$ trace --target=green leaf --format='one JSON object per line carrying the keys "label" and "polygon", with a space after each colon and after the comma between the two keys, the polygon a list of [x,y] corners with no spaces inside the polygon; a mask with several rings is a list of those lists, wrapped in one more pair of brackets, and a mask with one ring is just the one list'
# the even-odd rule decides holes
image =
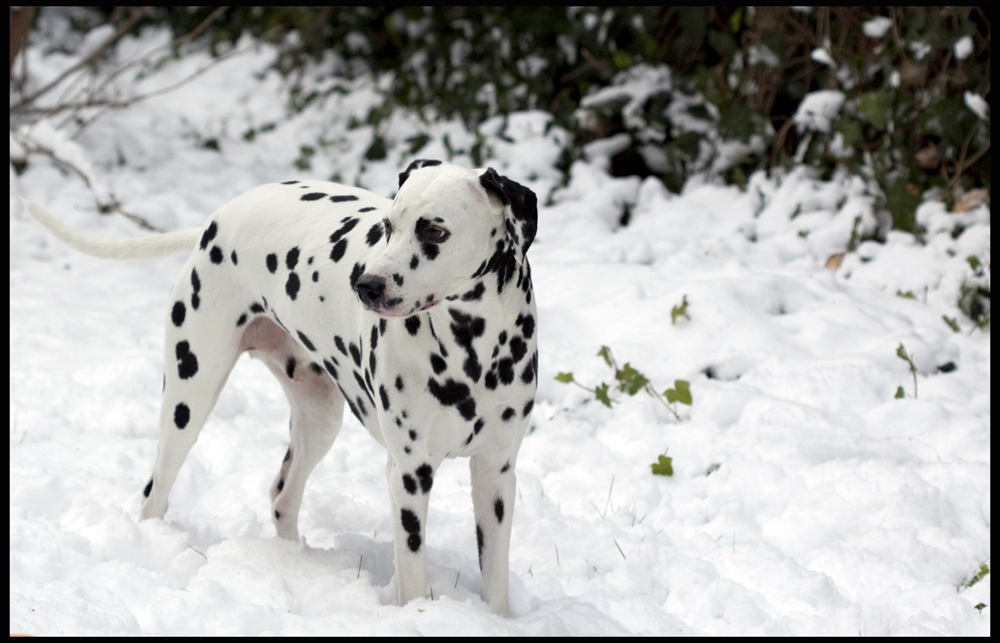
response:
{"label": "green leaf", "polygon": [[895,394],[894,398],[897,399],[901,399],[905,398],[905,394],[904,390],[902,386],[899,386]]}
{"label": "green leaf", "polygon": [[976,584],[984,578],[984,577],[990,573],[990,570],[987,564],[983,563],[980,567],[978,571],[973,577],[966,585],[967,588],[970,588]]}
{"label": "green leaf", "polygon": [[978,275],[981,265],[982,265],[980,261],[977,257],[973,255],[969,255],[966,259],[973,271],[975,271]]}
{"label": "green leaf", "polygon": [[609,367],[613,365],[610,355],[610,351],[609,347],[603,345],[597,355],[603,357],[606,363]]}
{"label": "green leaf", "polygon": [[915,294],[911,291],[902,292],[901,290],[897,289],[896,297],[911,299],[916,299]]}
{"label": "green leaf", "polygon": [[708,31],[707,38],[709,46],[717,52],[723,58],[732,54],[736,50],[737,46],[735,40],[730,34],[712,29]]}
{"label": "green leaf", "polygon": [[619,390],[627,392],[630,396],[634,396],[638,391],[643,389],[650,381],[641,373],[631,367],[629,363],[626,363],[623,369],[616,371],[615,376],[620,383],[618,387]]}
{"label": "green leaf", "polygon": [[568,373],[559,373],[555,378],[555,380],[564,383],[570,383],[574,382],[574,378],[572,372]]}
{"label": "green leaf", "polygon": [[603,383],[595,388],[595,397],[609,408],[611,408],[611,401],[608,395],[608,384]]}
{"label": "green leaf", "polygon": [[672,458],[662,455],[658,456],[658,457],[658,463],[651,464],[652,473],[655,475],[673,476]]}
{"label": "green leaf", "polygon": [[859,100],[858,110],[866,116],[871,124],[879,130],[884,131],[886,128],[891,115],[891,109],[894,98],[893,92],[885,91],[871,92],[862,95]]}
{"label": "green leaf", "polygon": [[692,396],[690,390],[690,385],[688,381],[680,380],[675,380],[675,388],[665,390],[664,395],[671,404],[677,402],[687,405],[692,405]]}
{"label": "green leaf", "polygon": [[687,310],[688,303],[686,299],[686,295],[682,295],[682,304],[673,307],[671,313],[672,321],[672,325],[675,325],[678,317],[683,316],[690,320]]}
{"label": "green leaf", "polygon": [[942,315],[942,318],[945,322],[952,330],[952,331],[957,333],[960,332],[960,328],[957,322],[954,318],[950,318],[945,315]]}
{"label": "green leaf", "polygon": [[742,7],[737,7],[729,17],[729,25],[731,33],[735,34],[740,30],[741,22],[743,11]]}
{"label": "green leaf", "polygon": [[855,118],[845,114],[841,114],[838,118],[834,126],[835,130],[842,134],[845,148],[852,146],[856,141],[862,137],[862,128]]}
{"label": "green leaf", "polygon": [[909,364],[909,368],[911,372],[916,373],[917,369],[914,364],[911,358],[907,353],[902,343],[901,342],[897,349],[896,356],[905,361]]}

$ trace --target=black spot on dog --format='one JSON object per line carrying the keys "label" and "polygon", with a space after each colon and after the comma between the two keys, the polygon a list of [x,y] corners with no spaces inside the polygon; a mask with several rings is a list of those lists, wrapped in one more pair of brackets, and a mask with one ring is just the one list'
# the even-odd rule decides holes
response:
{"label": "black spot on dog", "polygon": [[279,494],[283,491],[284,482],[283,478],[279,480],[279,481],[276,488]]}
{"label": "black spot on dog", "polygon": [[415,495],[417,491],[417,484],[415,479],[409,474],[405,474],[402,476],[402,480],[405,490],[411,495]]}
{"label": "black spot on dog", "polygon": [[364,272],[365,268],[365,264],[359,264],[355,263],[350,276],[349,280],[350,288],[351,292],[354,292],[355,286],[358,280]]}
{"label": "black spot on dog", "polygon": [[335,336],[334,339],[335,344],[338,349],[343,355],[347,356],[348,352],[346,347],[343,341],[340,336]]}
{"label": "black spot on dog", "polygon": [[446,406],[456,406],[464,419],[470,422],[475,416],[475,401],[470,395],[470,390],[468,386],[449,378],[442,386],[432,378],[428,379],[428,387],[432,395],[442,404]]}
{"label": "black spot on dog", "polygon": [[411,336],[416,336],[421,324],[421,320],[418,316],[414,315],[405,319],[404,322],[406,329]]}
{"label": "black spot on dog", "polygon": [[300,280],[298,276],[295,272],[291,272],[288,277],[285,287],[286,294],[294,301],[296,299],[300,286]]}
{"label": "black spot on dog", "polygon": [[334,365],[328,360],[324,358],[323,363],[324,367],[331,377],[333,377],[335,380],[338,379],[338,374],[336,369]]}
{"label": "black spot on dog", "polygon": [[519,336],[511,339],[510,344],[511,355],[515,364],[519,362],[523,358],[527,351],[527,345],[523,339]]}
{"label": "black spot on dog", "polygon": [[529,361],[525,366],[521,374],[520,380],[521,378],[522,383],[527,384],[531,383],[533,379],[534,373],[533,362]]}
{"label": "black spot on dog", "polygon": [[400,392],[404,390],[404,384],[402,379],[401,376],[397,375],[395,382],[395,386],[398,391],[400,391]]}
{"label": "black spot on dog", "polygon": [[330,236],[329,241],[331,243],[335,243],[340,240],[356,226],[360,220],[356,218],[351,217],[344,220],[342,226]]}
{"label": "black spot on dog", "polygon": [[144,489],[143,493],[144,497],[149,497],[153,484],[153,480],[151,479],[148,483]]}
{"label": "black spot on dog", "polygon": [[468,291],[461,296],[462,301],[476,301],[480,300],[485,291],[485,286],[482,281],[478,281],[472,290]]}
{"label": "black spot on dog", "polygon": [[510,464],[508,460],[503,466],[500,471],[501,474],[505,473],[509,470],[510,466]]}
{"label": "black spot on dog", "polygon": [[495,502],[494,509],[497,517],[498,523],[502,523],[503,518],[504,514],[504,504],[502,499],[498,497]]}
{"label": "black spot on dog", "polygon": [[300,196],[300,200],[305,201],[314,201],[319,200],[327,196],[325,193],[311,193]]}
{"label": "black spot on dog", "polygon": [[358,197],[353,195],[338,195],[330,197],[331,201],[336,203],[343,202],[354,201],[358,200]]}
{"label": "black spot on dog", "polygon": [[248,318],[247,314],[246,313],[242,313],[238,319],[237,322],[236,327],[240,327],[245,324]]}
{"label": "black spot on dog", "polygon": [[514,372],[513,367],[514,363],[511,358],[503,358],[499,360],[498,367],[498,372],[500,380],[503,384],[508,385],[512,383],[514,378]]}
{"label": "black spot on dog", "polygon": [[529,400],[525,405],[522,412],[522,417],[527,418],[531,411],[533,407],[534,400]]}
{"label": "black spot on dog", "polygon": [[482,556],[484,544],[484,539],[483,532],[481,527],[478,523],[476,526],[476,532],[477,544],[479,560],[479,565],[482,572]]}
{"label": "black spot on dog", "polygon": [[504,411],[501,416],[503,421],[508,421],[516,415],[516,411],[512,408],[508,407]]}
{"label": "black spot on dog", "polygon": [[447,362],[436,353],[432,353],[430,357],[431,366],[435,374],[439,374],[443,372],[447,367]]}
{"label": "black spot on dog", "polygon": [[420,532],[421,528],[420,522],[415,513],[409,509],[403,508],[401,511],[401,523],[403,528],[409,535],[407,542],[410,551],[415,553],[420,550],[421,542]]}
{"label": "black spot on dog", "polygon": [[299,247],[293,247],[286,255],[285,263],[288,270],[293,270],[297,264],[299,258],[300,252]]}
{"label": "black spot on dog", "polygon": [[381,223],[375,223],[369,230],[366,236],[366,242],[369,247],[372,247],[381,240],[383,233],[383,229]]}
{"label": "black spot on dog", "polygon": [[330,255],[330,259],[335,262],[337,262],[343,257],[346,250],[347,244],[347,239],[342,239],[335,243],[331,251]]}
{"label": "black spot on dog", "polygon": [[374,207],[366,207],[358,210],[359,213],[363,213],[376,210],[378,208]]}
{"label": "black spot on dog", "polygon": [[276,272],[278,264],[277,256],[275,253],[267,254],[266,260],[266,264],[268,271],[272,274]]}
{"label": "black spot on dog", "polygon": [[419,263],[419,259],[417,255],[415,254],[414,254],[411,259],[409,266],[410,270],[414,270],[418,267]]}
{"label": "black spot on dog", "polygon": [[426,494],[431,490],[433,483],[433,471],[430,465],[425,463],[418,467],[415,472],[420,482],[421,491]]}
{"label": "black spot on dog", "polygon": [[379,392],[383,408],[384,411],[388,411],[390,406],[388,395],[386,390],[384,386],[380,384],[379,388]]}
{"label": "black spot on dog", "polygon": [[171,319],[175,327],[181,327],[185,319],[186,313],[186,309],[184,303],[181,301],[176,301],[171,312]]}
{"label": "black spot on dog", "polygon": [[519,314],[516,320],[516,325],[521,326],[525,339],[530,339],[532,338],[535,326],[535,321],[533,315],[529,314]]}
{"label": "black spot on dog", "polygon": [[211,262],[216,265],[221,264],[224,260],[224,255],[222,250],[217,246],[213,246],[209,253],[209,257]]}
{"label": "black spot on dog", "polygon": [[315,351],[316,349],[315,347],[308,337],[300,331],[296,331],[297,334],[300,340],[307,349],[311,351]]}
{"label": "black spot on dog", "polygon": [[233,264],[236,265],[238,264],[236,251],[234,249],[231,253],[231,257],[230,257]]}
{"label": "black spot on dog", "polygon": [[288,378],[294,380],[294,374],[296,363],[295,357],[288,357],[286,364],[286,374]]}
{"label": "black spot on dog", "polygon": [[216,221],[212,221],[203,234],[200,243],[200,249],[205,250],[209,244],[216,236],[218,231],[218,227]]}
{"label": "black spot on dog", "polygon": [[178,374],[181,379],[188,379],[194,376],[198,370],[198,363],[195,354],[190,351],[190,344],[186,341],[179,341],[175,347],[175,355],[178,362]]}
{"label": "black spot on dog", "polygon": [[179,403],[175,406],[174,415],[174,424],[179,429],[184,429],[190,421],[190,409],[185,403]]}

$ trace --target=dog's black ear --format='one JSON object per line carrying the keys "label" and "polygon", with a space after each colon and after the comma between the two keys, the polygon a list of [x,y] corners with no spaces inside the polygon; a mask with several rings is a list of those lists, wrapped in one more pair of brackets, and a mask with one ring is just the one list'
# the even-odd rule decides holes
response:
{"label": "dog's black ear", "polygon": [[407,167],[405,171],[399,174],[399,186],[401,187],[407,179],[412,171],[424,167],[440,165],[442,162],[438,160],[426,159],[419,159],[414,161]]}
{"label": "dog's black ear", "polygon": [[488,168],[480,177],[480,182],[483,187],[498,196],[504,206],[504,216],[507,237],[515,254],[515,260],[520,264],[533,240],[537,230],[537,198],[533,191],[505,177],[501,176],[492,168]]}

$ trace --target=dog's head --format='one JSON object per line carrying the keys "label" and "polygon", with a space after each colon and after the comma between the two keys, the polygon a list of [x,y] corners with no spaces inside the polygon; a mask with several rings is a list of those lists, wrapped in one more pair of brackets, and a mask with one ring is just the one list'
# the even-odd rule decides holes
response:
{"label": "dog's head", "polygon": [[400,187],[392,206],[383,221],[384,247],[356,282],[355,290],[366,307],[384,316],[408,316],[430,308],[444,300],[477,301],[491,288],[499,293],[520,270],[537,228],[537,201],[532,191],[500,175],[494,169],[472,170],[434,160],[417,160],[399,175]]}

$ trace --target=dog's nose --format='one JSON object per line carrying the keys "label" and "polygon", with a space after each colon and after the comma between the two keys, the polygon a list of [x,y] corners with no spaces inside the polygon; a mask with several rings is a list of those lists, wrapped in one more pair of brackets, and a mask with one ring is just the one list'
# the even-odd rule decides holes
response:
{"label": "dog's nose", "polygon": [[372,308],[378,307],[385,293],[385,280],[381,277],[368,274],[364,274],[356,282],[354,289],[364,304]]}

